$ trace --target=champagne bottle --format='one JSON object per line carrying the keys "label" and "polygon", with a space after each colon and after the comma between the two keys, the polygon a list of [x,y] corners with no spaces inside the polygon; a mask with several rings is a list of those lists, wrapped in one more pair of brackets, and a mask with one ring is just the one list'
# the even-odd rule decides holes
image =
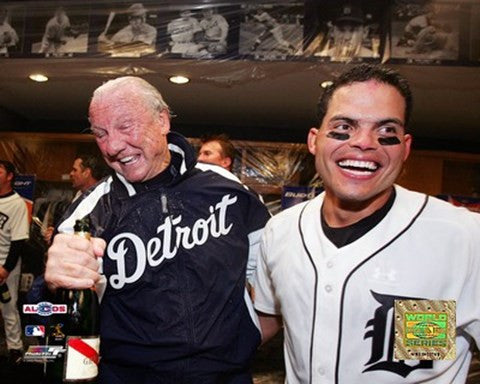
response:
{"label": "champagne bottle", "polygon": [[[76,382],[89,383],[94,383],[98,374],[99,344],[99,300],[93,286],[91,289],[72,290],[74,289],[58,289],[56,293],[56,303],[67,305],[67,313],[62,315],[59,314],[52,316],[47,337],[47,346],[63,345],[62,351],[54,362],[47,364],[47,376],[49,382],[62,383]],[[75,235],[90,239],[90,231],[88,217],[77,221],[74,227]]]}
{"label": "champagne bottle", "polygon": [[4,284],[0,285],[0,302],[5,303],[6,303],[10,302],[11,298],[11,297],[8,286],[6,283],[2,283]]}

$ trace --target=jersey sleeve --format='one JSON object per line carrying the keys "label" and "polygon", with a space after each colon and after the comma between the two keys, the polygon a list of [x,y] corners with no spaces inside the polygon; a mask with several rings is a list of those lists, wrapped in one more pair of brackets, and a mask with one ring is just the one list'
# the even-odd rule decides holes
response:
{"label": "jersey sleeve", "polygon": [[278,301],[275,298],[275,292],[273,284],[267,262],[267,258],[269,253],[268,238],[268,233],[264,233],[260,246],[260,253],[258,259],[258,263],[255,274],[254,283],[255,300],[254,305],[255,309],[260,312],[272,315],[281,315]]}
{"label": "jersey sleeve", "polygon": [[466,325],[464,329],[467,333],[473,337],[478,348],[480,348],[480,264],[480,214],[473,214],[475,215],[473,224],[471,226],[473,232],[471,236],[472,242],[470,257],[471,262],[470,271],[470,275],[465,280],[462,296],[458,299],[457,308],[461,302],[461,307],[456,309],[459,311],[463,311],[459,315],[465,319]]}
{"label": "jersey sleeve", "polygon": [[16,208],[16,212],[11,219],[11,241],[23,240],[29,238],[29,229],[28,212],[26,204],[22,199],[20,199]]}

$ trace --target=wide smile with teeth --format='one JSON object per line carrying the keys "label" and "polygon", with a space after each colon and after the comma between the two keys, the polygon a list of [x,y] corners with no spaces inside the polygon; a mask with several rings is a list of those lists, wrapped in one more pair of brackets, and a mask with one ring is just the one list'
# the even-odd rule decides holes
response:
{"label": "wide smile with teeth", "polygon": [[132,163],[138,158],[135,156],[129,156],[119,159],[119,162],[124,165],[127,165]]}
{"label": "wide smile with teeth", "polygon": [[337,162],[338,166],[345,170],[356,174],[360,174],[364,175],[367,174],[371,174],[378,170],[381,166],[377,163],[372,161],[354,160],[342,160]]}

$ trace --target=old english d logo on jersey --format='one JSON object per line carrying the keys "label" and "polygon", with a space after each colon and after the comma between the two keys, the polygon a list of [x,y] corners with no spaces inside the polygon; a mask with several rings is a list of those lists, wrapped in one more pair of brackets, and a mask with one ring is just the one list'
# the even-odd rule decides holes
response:
{"label": "old english d logo on jersey", "polygon": [[[115,289],[121,289],[126,285],[138,281],[144,273],[147,266],[156,267],[166,260],[174,258],[180,248],[188,250],[206,243],[210,237],[217,238],[228,235],[234,224],[232,223],[227,224],[227,214],[229,206],[237,202],[237,198],[227,194],[216,204],[209,206],[210,215],[205,218],[198,218],[191,227],[182,225],[182,215],[167,217],[163,223],[156,228],[157,236],[150,239],[145,243],[138,235],[129,232],[121,233],[112,238],[108,245],[107,252],[108,257],[116,263],[116,274],[112,274],[109,279],[110,286]],[[136,265],[132,274],[127,275],[126,257],[127,253],[134,254]]]}
{"label": "old english d logo on jersey", "polygon": [[3,213],[0,212],[0,229],[3,229],[6,222],[8,221],[9,217]]}
{"label": "old english d logo on jersey", "polygon": [[371,353],[370,358],[365,364],[365,368],[363,372],[376,371],[380,370],[392,372],[405,378],[413,371],[419,369],[433,369],[433,361],[410,361],[407,365],[404,360],[394,361],[394,326],[393,315],[389,317],[387,315],[393,311],[395,300],[418,300],[418,298],[387,295],[370,291],[375,300],[381,305],[376,308],[372,319],[367,322],[366,327],[367,331],[364,336],[364,339],[371,338]]}

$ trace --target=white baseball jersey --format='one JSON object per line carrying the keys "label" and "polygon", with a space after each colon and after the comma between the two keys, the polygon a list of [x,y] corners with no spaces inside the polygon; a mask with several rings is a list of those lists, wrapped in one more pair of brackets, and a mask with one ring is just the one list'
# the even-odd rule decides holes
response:
{"label": "white baseball jersey", "polygon": [[229,26],[227,22],[223,16],[218,14],[213,14],[209,19],[205,18],[200,21],[200,27],[204,30],[206,39],[216,41],[225,41],[228,33]]}
{"label": "white baseball jersey", "polygon": [[194,34],[202,30],[198,21],[198,20],[192,17],[185,18],[181,18],[175,19],[170,22],[167,27],[167,32],[170,36],[172,41],[175,43],[189,43],[193,41]]}
{"label": "white baseball jersey", "polygon": [[134,30],[131,25],[126,26],[113,35],[111,39],[114,42],[121,43],[125,43],[142,42],[149,45],[155,45],[157,36],[157,32],[156,28],[144,22],[139,28]]}
{"label": "white baseball jersey", "polygon": [[2,24],[0,24],[0,53],[7,53],[8,51],[8,47],[14,46],[18,43],[19,39],[19,38],[15,30],[11,27],[9,23],[5,22]]}
{"label": "white baseball jersey", "polygon": [[[262,254],[258,264],[255,286],[257,311],[284,316],[285,352],[287,383],[383,384],[388,383],[464,383],[468,372],[470,359],[469,344],[473,338],[480,345],[480,215],[453,206],[440,200],[396,186],[396,200],[385,218],[361,238],[338,249],[323,235],[320,215],[324,194],[308,202],[297,205],[272,218],[267,225],[264,236]],[[393,356],[393,323],[392,319],[394,300],[402,299],[456,300],[457,356],[455,360],[431,361],[398,361]]]}
{"label": "white baseball jersey", "polygon": [[29,228],[27,207],[25,201],[15,192],[14,194],[0,199],[0,265],[3,265],[6,259],[10,249],[10,243],[13,241],[28,239],[29,235]]}

